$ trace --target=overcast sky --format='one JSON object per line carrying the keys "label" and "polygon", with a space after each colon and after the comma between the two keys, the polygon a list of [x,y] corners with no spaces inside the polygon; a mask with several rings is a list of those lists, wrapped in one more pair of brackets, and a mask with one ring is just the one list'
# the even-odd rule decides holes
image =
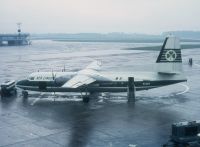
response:
{"label": "overcast sky", "polygon": [[92,32],[102,33],[115,32],[136,33],[159,34],[164,31],[181,30],[200,30],[200,0],[0,0],[0,33],[12,32],[16,31],[16,22],[22,22],[23,31],[34,33],[69,33]]}

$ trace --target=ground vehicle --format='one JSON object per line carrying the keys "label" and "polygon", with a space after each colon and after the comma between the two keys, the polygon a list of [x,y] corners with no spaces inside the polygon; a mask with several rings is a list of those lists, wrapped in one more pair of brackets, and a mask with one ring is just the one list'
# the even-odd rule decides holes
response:
{"label": "ground vehicle", "polygon": [[15,81],[13,80],[10,81],[10,80],[6,81],[5,82],[1,84],[1,93],[0,91],[1,97],[6,96],[8,96],[14,93],[15,95],[17,91],[15,87]]}
{"label": "ground vehicle", "polygon": [[172,124],[172,135],[170,137],[170,141],[163,145],[163,147],[200,147],[200,119],[199,121],[185,122],[181,122]]}

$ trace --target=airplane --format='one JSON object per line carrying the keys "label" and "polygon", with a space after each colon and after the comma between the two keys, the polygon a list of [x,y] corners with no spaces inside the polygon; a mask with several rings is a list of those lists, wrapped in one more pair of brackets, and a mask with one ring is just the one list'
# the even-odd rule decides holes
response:
{"label": "airplane", "polygon": [[180,42],[178,37],[172,36],[166,37],[156,61],[156,67],[155,71],[151,72],[128,72],[100,71],[102,65],[100,61],[95,61],[90,64],[84,69],[77,72],[35,72],[29,75],[27,79],[21,80],[17,82],[16,86],[24,90],[22,92],[24,98],[28,98],[28,91],[49,92],[73,92],[86,93],[82,96],[83,102],[88,103],[90,99],[88,94],[99,92],[127,92],[128,80],[129,77],[134,77],[134,83],[136,91],[142,90],[146,90],[160,87],[187,81],[186,77],[182,69],[182,60]]}

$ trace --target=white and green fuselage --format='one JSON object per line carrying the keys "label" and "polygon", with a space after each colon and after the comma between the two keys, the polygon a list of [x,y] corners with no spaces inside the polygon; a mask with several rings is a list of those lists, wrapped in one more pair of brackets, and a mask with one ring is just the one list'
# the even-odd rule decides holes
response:
{"label": "white and green fuselage", "polygon": [[19,81],[17,84],[18,87],[25,90],[37,91],[48,92],[127,92],[128,80],[129,77],[134,77],[134,82],[136,91],[141,90],[146,90],[159,87],[178,83],[183,82],[187,80],[182,70],[182,65],[181,50],[179,40],[175,37],[167,37],[164,43],[156,62],[157,69],[153,72],[125,72],[103,71],[98,71],[101,65],[99,62],[95,62],[85,68],[85,69],[78,72],[36,72],[31,74],[27,79]]}

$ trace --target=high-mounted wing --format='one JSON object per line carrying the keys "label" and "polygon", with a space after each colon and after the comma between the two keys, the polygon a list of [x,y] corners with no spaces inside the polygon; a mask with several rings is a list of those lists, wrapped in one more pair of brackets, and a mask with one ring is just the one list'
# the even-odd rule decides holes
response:
{"label": "high-mounted wing", "polygon": [[102,65],[103,64],[99,61],[95,61],[93,62],[86,67],[85,69],[91,69],[96,70],[100,70],[100,69]]}
{"label": "high-mounted wing", "polygon": [[87,85],[95,81],[97,81],[93,78],[89,77],[86,75],[77,75],[75,76],[63,85],[62,87],[77,88],[83,85]]}
{"label": "high-mounted wing", "polygon": [[96,82],[95,76],[97,76],[100,74],[96,71],[99,70],[101,66],[101,62],[97,61],[95,61],[90,64],[84,69],[78,72],[76,76],[75,76],[64,84],[62,87],[75,88],[77,88],[81,86],[90,84],[94,82],[95,80]]}

